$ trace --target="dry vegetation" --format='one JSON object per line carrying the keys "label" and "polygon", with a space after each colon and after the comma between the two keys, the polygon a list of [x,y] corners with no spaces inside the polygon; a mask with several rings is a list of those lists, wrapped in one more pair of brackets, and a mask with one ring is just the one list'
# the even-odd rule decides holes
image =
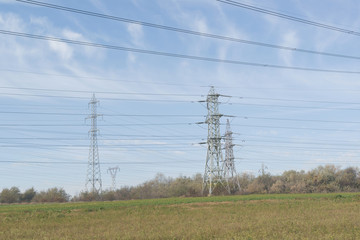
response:
{"label": "dry vegetation", "polygon": [[276,194],[214,197],[210,198],[180,198],[126,201],[47,204],[13,205],[0,205],[0,239],[7,239],[360,239],[360,195],[355,193],[342,194],[292,194],[282,195]]}
{"label": "dry vegetation", "polygon": [[[106,201],[140,199],[162,198],[177,197],[198,197],[203,196],[202,189],[202,185],[203,179],[201,174],[197,174],[192,177],[186,177],[182,176],[177,178],[166,177],[162,174],[157,174],[154,178],[139,185],[130,187],[125,186],[115,190],[116,191],[105,190],[100,195],[85,191],[75,196],[71,197],[61,188],[51,188],[45,191],[38,192],[33,188],[28,189],[21,193],[19,188],[13,187],[9,189],[5,188],[0,193],[0,203],[15,203],[28,202],[43,203],[47,202],[90,201],[102,199]],[[342,192],[360,192],[360,170],[354,167],[350,167],[343,169],[330,165],[320,166],[307,172],[291,170],[283,172],[281,175],[271,175],[262,168],[258,176],[244,173],[238,176],[241,188],[240,191],[233,190],[230,195],[245,194],[284,193],[319,193]],[[225,188],[221,187],[214,189],[213,195],[229,195]],[[229,183],[234,182],[230,180]]]}

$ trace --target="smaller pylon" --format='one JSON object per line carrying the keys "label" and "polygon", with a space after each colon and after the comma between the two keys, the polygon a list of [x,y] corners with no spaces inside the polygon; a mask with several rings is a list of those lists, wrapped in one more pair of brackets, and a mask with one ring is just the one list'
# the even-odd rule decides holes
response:
{"label": "smaller pylon", "polygon": [[112,178],[112,183],[111,190],[114,191],[115,191],[116,187],[116,175],[118,171],[120,171],[119,167],[117,165],[116,167],[108,168],[107,172],[110,173],[110,174]]}
{"label": "smaller pylon", "polygon": [[227,181],[228,182],[230,187],[230,191],[233,192],[240,191],[240,184],[238,176],[236,172],[233,149],[234,144],[232,142],[232,136],[233,132],[231,131],[229,119],[227,119],[226,131],[225,136],[225,150],[224,171],[224,177]]}

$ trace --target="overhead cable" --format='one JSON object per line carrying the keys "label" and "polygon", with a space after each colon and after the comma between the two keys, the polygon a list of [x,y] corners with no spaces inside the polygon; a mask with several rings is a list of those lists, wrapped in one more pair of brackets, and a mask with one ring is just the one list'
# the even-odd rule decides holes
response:
{"label": "overhead cable", "polygon": [[231,0],[215,0],[219,2],[220,2],[234,6],[250,10],[282,18],[293,21],[310,25],[335,31],[353,35],[358,36],[360,36],[360,32],[355,31],[342,28],[322,23],[309,20],[289,15],[273,11],[266,9],[243,3]]}
{"label": "overhead cable", "polygon": [[[345,104],[360,105],[360,102],[350,102],[328,101],[314,100],[300,99],[278,98],[255,97],[247,96],[226,96],[243,100],[251,99],[249,100],[264,100],[294,102],[322,103],[341,104]],[[177,96],[182,97],[180,96],[195,97],[204,97],[204,95],[191,94],[181,93],[160,93],[138,92],[128,92],[106,91],[96,91],[97,94],[123,95],[128,95],[151,96]],[[91,94],[94,92],[92,91],[81,90],[63,89],[37,88],[27,87],[14,87],[0,86],[0,89],[23,90],[35,91],[56,92],[82,93],[86,93]],[[3,94],[8,94],[6,93],[0,93]]]}
{"label": "overhead cable", "polygon": [[360,132],[360,129],[338,129],[322,128],[318,128],[296,127],[278,126],[260,125],[254,125],[236,124],[231,124],[234,126],[250,127],[255,128],[269,128],[282,129],[301,130],[305,130],[322,131],[341,132]]}
{"label": "overhead cable", "polygon": [[266,43],[253,41],[237,38],[219,35],[208,33],[179,28],[157,24],[125,18],[98,13],[84,10],[67,7],[38,1],[28,0],[15,0],[20,2],[54,9],[86,15],[100,18],[122,22],[133,24],[165,30],[194,35],[216,39],[254,45],[271,48],[275,48],[285,50],[314,54],[336,57],[355,59],[360,59],[360,57],[356,56],[352,56],[340,54],[323,52],[311,50],[297,48],[286,46],[277,45]]}
{"label": "overhead cable", "polygon": [[125,47],[82,41],[51,37],[47,36],[24,33],[4,30],[0,30],[0,34],[34,39],[41,40],[57,42],[79,45],[91,47],[101,48],[121,51],[141,53],[142,54],[147,54],[167,57],[178,58],[210,62],[230,64],[270,68],[292,70],[304,71],[319,72],[334,73],[345,74],[360,74],[360,71],[343,70],[329,69],[311,68],[305,67],[295,67],[282,65],[278,65],[263,63],[257,63],[245,61],[232,60],[216,58],[198,56],[181,54],[166,52],[134,48]]}

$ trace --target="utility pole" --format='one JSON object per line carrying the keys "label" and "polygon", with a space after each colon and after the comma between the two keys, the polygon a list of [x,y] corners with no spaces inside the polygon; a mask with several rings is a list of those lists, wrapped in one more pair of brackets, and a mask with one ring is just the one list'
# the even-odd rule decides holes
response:
{"label": "utility pole", "polygon": [[116,167],[108,168],[107,172],[110,173],[112,180],[112,185],[111,190],[114,191],[115,191],[116,187],[116,175],[118,171],[120,171],[119,167],[117,165]]}
{"label": "utility pole", "polygon": [[225,136],[225,150],[224,171],[224,176],[227,181],[229,184],[230,189],[235,192],[240,190],[240,185],[237,173],[236,173],[233,149],[234,144],[232,142],[232,136],[233,132],[231,131],[229,119],[227,119],[227,122]]}
{"label": "utility pole", "polygon": [[208,190],[208,196],[212,195],[215,189],[223,187],[229,192],[228,185],[225,181],[223,171],[223,160],[221,143],[220,126],[220,119],[222,115],[219,112],[219,104],[218,99],[220,94],[216,93],[214,88],[212,85],[206,99],[207,105],[208,114],[205,121],[208,125],[207,152],[204,177],[203,178],[203,189],[202,187],[203,194]]}
{"label": "utility pole", "polygon": [[91,100],[90,99],[89,105],[91,109],[91,113],[86,119],[91,119],[91,128],[89,132],[90,142],[89,152],[88,159],[88,164],[86,184],[85,184],[88,191],[90,187],[92,193],[94,194],[100,195],[102,191],[102,186],[100,166],[98,148],[97,136],[99,131],[97,127],[97,118],[102,115],[97,114],[97,106],[99,102],[96,98],[94,93]]}

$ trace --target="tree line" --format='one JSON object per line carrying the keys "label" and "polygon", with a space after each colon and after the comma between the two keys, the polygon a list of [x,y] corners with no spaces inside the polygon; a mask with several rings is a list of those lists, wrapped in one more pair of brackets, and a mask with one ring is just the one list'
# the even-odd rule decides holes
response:
{"label": "tree line", "polygon": [[[36,191],[33,187],[21,193],[18,187],[7,188],[3,189],[0,194],[0,203],[27,203],[34,202],[38,203],[51,202],[85,201],[102,200],[106,201],[140,199],[179,197],[198,197],[203,195],[202,190],[203,179],[201,174],[197,174],[191,177],[182,176],[175,178],[167,177],[163,174],[159,173],[152,179],[136,186],[125,186],[115,190],[105,190],[100,194],[84,191],[72,197],[61,188],[51,188],[45,191]],[[230,194],[245,194],[288,193],[316,193],[339,192],[355,192],[360,191],[360,172],[358,168],[354,167],[350,167],[342,169],[333,165],[324,165],[306,172],[293,170],[286,171],[279,175],[272,175],[266,171],[266,167],[262,166],[257,177],[253,174],[245,173],[239,174],[237,178],[240,184],[240,188]],[[224,188],[213,193],[216,195],[224,195],[229,194]]]}

